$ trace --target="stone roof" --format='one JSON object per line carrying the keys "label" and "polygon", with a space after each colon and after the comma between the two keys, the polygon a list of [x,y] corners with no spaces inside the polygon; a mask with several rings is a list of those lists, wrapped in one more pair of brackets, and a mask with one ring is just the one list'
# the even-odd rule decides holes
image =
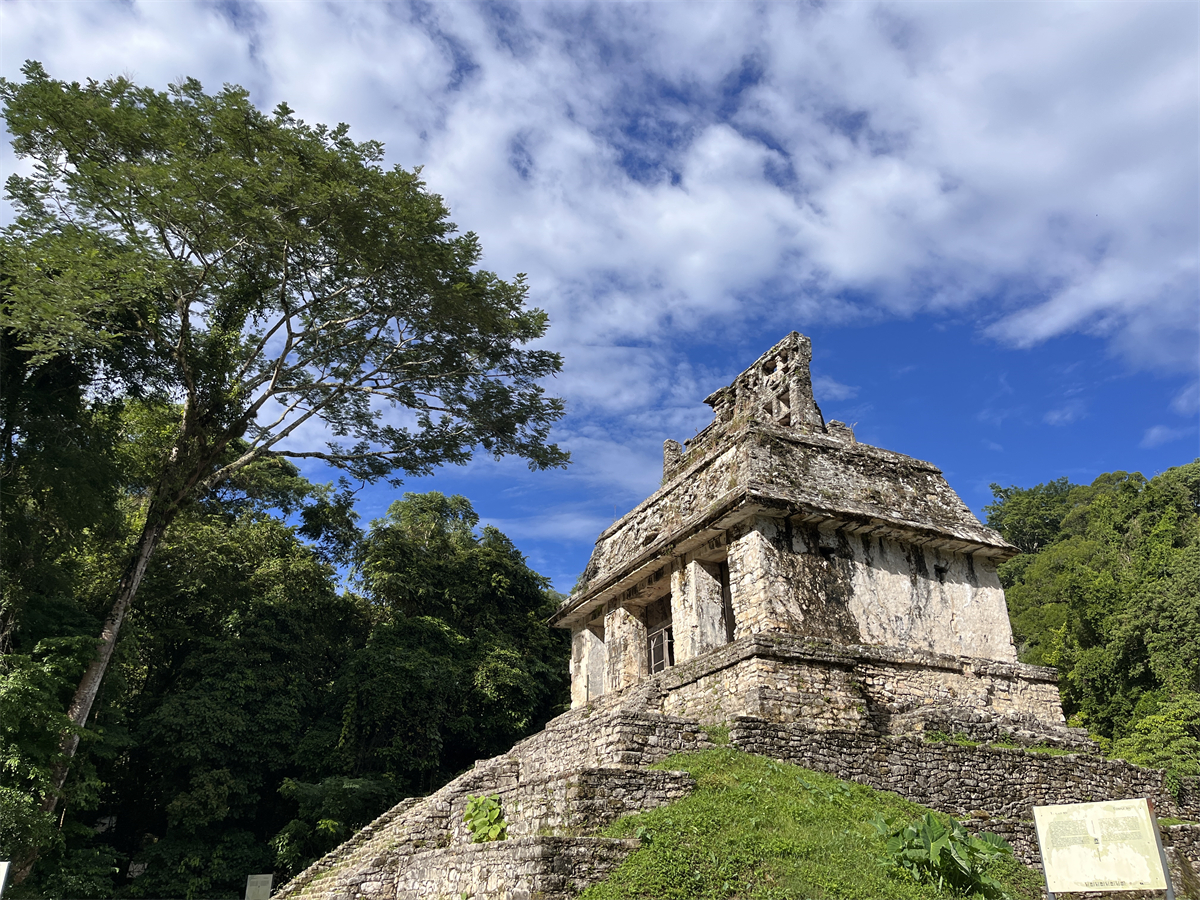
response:
{"label": "stone roof", "polygon": [[714,422],[684,446],[667,440],[664,451],[664,482],[661,488],[601,534],[584,574],[582,589],[566,600],[551,621],[566,628],[581,621],[609,600],[669,573],[669,559],[722,540],[729,526],[762,512],[795,517],[810,523],[1003,560],[1020,552],[977,519],[932,464],[856,441],[852,429],[838,422],[826,423],[813,396],[809,368],[811,345],[809,339],[793,331],[727,386],[705,400],[714,408]]}

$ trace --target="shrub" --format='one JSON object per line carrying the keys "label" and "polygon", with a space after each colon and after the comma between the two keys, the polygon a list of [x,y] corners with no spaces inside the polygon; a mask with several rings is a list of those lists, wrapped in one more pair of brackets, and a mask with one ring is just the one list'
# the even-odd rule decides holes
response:
{"label": "shrub", "polygon": [[507,825],[497,796],[480,796],[468,795],[464,816],[464,820],[472,837],[472,842],[477,843],[507,840]]}
{"label": "shrub", "polygon": [[989,832],[973,837],[960,822],[950,820],[949,828],[930,812],[914,823],[896,826],[877,815],[874,824],[879,834],[887,839],[885,863],[906,871],[917,880],[962,895],[980,894],[988,898],[1006,898],[1007,894],[1001,884],[987,873],[988,867],[998,856],[1011,855],[1011,846],[1002,838]]}

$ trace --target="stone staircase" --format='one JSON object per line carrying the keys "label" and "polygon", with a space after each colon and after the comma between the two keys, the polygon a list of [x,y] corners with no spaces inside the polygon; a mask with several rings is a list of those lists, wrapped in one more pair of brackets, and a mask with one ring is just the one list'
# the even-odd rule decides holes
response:
{"label": "stone staircase", "polygon": [[[426,798],[404,800],[283,886],[275,897],[327,900],[392,897],[486,897],[490,900],[564,900],[607,875],[638,842],[588,836],[619,817],[672,802],[691,792],[695,782],[685,773],[644,768],[675,753],[694,751],[713,746],[695,720],[618,709],[600,712],[577,710],[555,719],[545,730],[518,744],[508,753],[482,762]],[[508,825],[509,841],[473,845],[463,816],[469,795],[498,795]]]}

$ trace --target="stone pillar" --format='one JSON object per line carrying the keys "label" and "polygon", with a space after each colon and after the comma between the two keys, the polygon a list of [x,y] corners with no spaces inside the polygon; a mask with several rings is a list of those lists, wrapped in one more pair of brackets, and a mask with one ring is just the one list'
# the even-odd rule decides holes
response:
{"label": "stone pillar", "polygon": [[630,611],[621,606],[608,610],[604,622],[606,661],[604,688],[606,692],[620,691],[635,684],[648,675],[648,635],[644,624]]}
{"label": "stone pillar", "polygon": [[694,560],[681,565],[672,572],[671,599],[675,660],[679,662],[693,658],[726,643],[726,630],[719,565]]}
{"label": "stone pillar", "polygon": [[572,654],[570,663],[572,708],[578,708],[604,694],[606,661],[606,650],[603,636],[593,627],[586,626],[572,633]]}
{"label": "stone pillar", "polygon": [[728,558],[731,604],[736,624],[734,639],[751,634],[774,630],[788,630],[786,619],[778,614],[778,607],[784,604],[789,588],[780,576],[780,550],[776,545],[779,535],[779,523],[775,520],[759,516],[738,526],[736,533],[730,535]]}

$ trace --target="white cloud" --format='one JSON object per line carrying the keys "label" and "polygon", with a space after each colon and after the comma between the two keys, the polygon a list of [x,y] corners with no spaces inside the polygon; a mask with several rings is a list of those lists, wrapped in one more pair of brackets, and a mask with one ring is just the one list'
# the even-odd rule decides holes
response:
{"label": "white cloud", "polygon": [[1193,381],[1174,397],[1171,402],[1171,408],[1181,415],[1193,417],[1200,413],[1200,381]]}
{"label": "white cloud", "polygon": [[1073,401],[1061,407],[1047,411],[1043,416],[1043,421],[1047,424],[1054,426],[1061,426],[1071,424],[1085,417],[1088,413],[1085,406],[1082,402]]}
{"label": "white cloud", "polygon": [[1167,443],[1172,442],[1195,432],[1196,427],[1184,428],[1174,428],[1160,425],[1151,427],[1146,431],[1140,444],[1141,448],[1152,448]]}
{"label": "white cloud", "polygon": [[[1196,8],[1188,5],[846,5],[822,9],[779,4],[433,6],[327,3],[200,4],[8,2],[4,43],[6,68],[25,56],[41,58],[54,75],[76,78],[126,72],[153,84],[194,73],[212,87],[227,80],[245,83],[264,107],[285,99],[310,121],[350,121],[359,137],[380,137],[402,165],[425,164],[430,186],[447,196],[457,220],[482,233],[488,264],[504,274],[530,270],[537,299],[552,313],[557,344],[604,373],[616,369],[602,349],[630,338],[657,347],[714,323],[736,329],[746,313],[796,320],[840,319],[872,305],[896,311],[975,306],[994,338],[1023,347],[1080,329],[1101,336],[1132,365],[1185,370],[1196,368]],[[595,393],[586,376],[570,383],[587,403]]]}
{"label": "white cloud", "polygon": [[[81,79],[125,73],[154,86],[194,74],[211,90],[228,81],[244,84],[263,108],[285,100],[309,121],[350,122],[353,136],[384,140],[390,162],[423,168],[429,187],[445,196],[456,222],[481,234],[486,265],[506,277],[528,271],[534,301],[552,316],[546,344],[564,354],[567,369],[547,387],[567,399],[571,415],[558,439],[574,449],[577,474],[629,497],[657,483],[661,437],[686,438],[709,420],[697,399],[737,373],[700,370],[687,354],[697,341],[774,340],[794,327],[926,312],[954,312],[1002,344],[1025,347],[1080,331],[1095,336],[1129,366],[1172,373],[1197,371],[1198,125],[1196,27],[1200,8],[1193,4],[457,4],[96,2],[68,4],[10,0],[4,4],[3,74],[12,79],[22,58],[42,59],[53,77]],[[819,376],[818,399],[848,401],[858,389]],[[1200,412],[1200,391],[1193,384],[1172,403],[1181,416]],[[1044,415],[1047,424],[1069,424],[1087,411],[1069,403]],[[987,408],[978,418],[997,425],[1022,410]]]}
{"label": "white cloud", "polygon": [[536,517],[506,518],[491,517],[484,524],[493,525],[515,541],[527,538],[590,541],[611,525],[615,519],[596,514],[595,508],[573,505],[542,509]]}
{"label": "white cloud", "polygon": [[818,403],[826,400],[833,401],[839,401],[851,399],[857,396],[859,391],[858,387],[840,383],[828,376],[818,375],[812,378],[814,395]]}

